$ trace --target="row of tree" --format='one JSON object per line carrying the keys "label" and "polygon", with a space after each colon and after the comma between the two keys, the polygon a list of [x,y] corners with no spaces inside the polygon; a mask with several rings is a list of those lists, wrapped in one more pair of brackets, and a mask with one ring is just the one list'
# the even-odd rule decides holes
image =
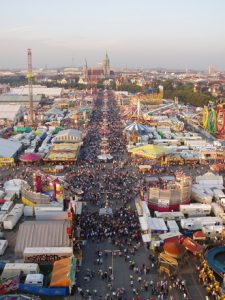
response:
{"label": "row of tree", "polygon": [[186,104],[190,103],[191,104],[195,106],[199,106],[202,107],[212,101],[216,103],[219,102],[220,99],[217,98],[212,96],[209,92],[194,92],[194,87],[192,83],[182,83],[178,81],[166,80],[168,81],[162,81],[161,84],[163,85],[164,89],[164,98],[169,99],[173,99],[178,96],[179,101]]}

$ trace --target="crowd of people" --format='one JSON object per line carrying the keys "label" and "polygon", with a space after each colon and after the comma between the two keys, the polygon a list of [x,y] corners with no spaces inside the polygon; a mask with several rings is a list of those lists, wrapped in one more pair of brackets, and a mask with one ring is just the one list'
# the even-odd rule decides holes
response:
{"label": "crowd of people", "polygon": [[[88,249],[97,249],[95,255],[86,270],[78,270],[78,282],[76,288],[76,292],[81,298],[88,299],[169,299],[173,299],[169,292],[172,288],[166,279],[162,281],[155,280],[151,274],[156,274],[158,266],[157,258],[153,255],[148,255],[149,251],[143,250],[141,238],[141,232],[138,218],[134,208],[134,200],[143,184],[142,178],[126,153],[126,142],[121,121],[118,107],[114,99],[110,97],[110,92],[108,96],[107,107],[104,104],[104,97],[98,97],[92,113],[78,164],[67,176],[67,181],[70,185],[71,189],[77,188],[83,191],[82,200],[87,203],[85,211],[80,217],[76,216],[75,226],[80,228],[79,233],[81,239],[87,241]],[[101,153],[101,130],[103,122],[107,124],[109,147],[108,151],[113,157],[113,162],[109,163],[99,161],[98,157]],[[109,262],[111,254],[124,265],[124,270],[120,269],[127,276],[126,280],[127,284],[123,286],[115,286],[115,277],[120,275],[112,271],[112,266]],[[108,207],[112,208],[112,214],[99,214],[100,208]],[[104,288],[98,289],[96,285],[93,289],[92,282],[100,281]],[[143,260],[136,260],[138,256],[143,256]],[[107,252],[102,245],[107,245]]]}

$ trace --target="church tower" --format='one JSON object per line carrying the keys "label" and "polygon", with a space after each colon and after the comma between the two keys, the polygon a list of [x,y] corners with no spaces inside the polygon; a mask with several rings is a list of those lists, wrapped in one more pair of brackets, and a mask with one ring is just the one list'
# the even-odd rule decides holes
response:
{"label": "church tower", "polygon": [[106,56],[103,62],[103,70],[105,79],[111,78],[110,77],[110,61],[107,53],[106,51]]}
{"label": "church tower", "polygon": [[83,67],[83,81],[87,83],[88,83],[88,67],[86,59],[85,60],[85,65]]}

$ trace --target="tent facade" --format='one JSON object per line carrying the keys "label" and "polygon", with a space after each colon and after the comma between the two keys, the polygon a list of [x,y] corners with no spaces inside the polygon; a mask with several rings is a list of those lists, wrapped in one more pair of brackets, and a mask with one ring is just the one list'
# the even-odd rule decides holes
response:
{"label": "tent facade", "polygon": [[51,221],[52,222],[46,221],[26,221],[20,225],[16,240],[15,253],[18,258],[22,258],[23,256],[24,249],[28,247],[66,247],[70,246],[70,242],[69,237],[67,233],[67,227],[69,227],[69,221]]}
{"label": "tent facade", "polygon": [[82,138],[82,136],[81,131],[74,129],[66,129],[68,130],[63,130],[58,133],[53,140],[53,141],[57,143],[58,142],[71,142],[75,143],[77,142],[81,142]]}

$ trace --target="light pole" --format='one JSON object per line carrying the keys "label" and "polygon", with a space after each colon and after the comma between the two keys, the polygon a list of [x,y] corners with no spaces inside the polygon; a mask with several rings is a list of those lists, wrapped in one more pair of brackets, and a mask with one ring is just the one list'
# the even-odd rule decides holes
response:
{"label": "light pole", "polygon": [[114,275],[114,253],[117,253],[121,251],[119,250],[104,250],[105,252],[113,254],[112,255],[111,268],[112,268],[111,272],[112,274],[111,273],[112,279],[112,283],[113,285]]}

